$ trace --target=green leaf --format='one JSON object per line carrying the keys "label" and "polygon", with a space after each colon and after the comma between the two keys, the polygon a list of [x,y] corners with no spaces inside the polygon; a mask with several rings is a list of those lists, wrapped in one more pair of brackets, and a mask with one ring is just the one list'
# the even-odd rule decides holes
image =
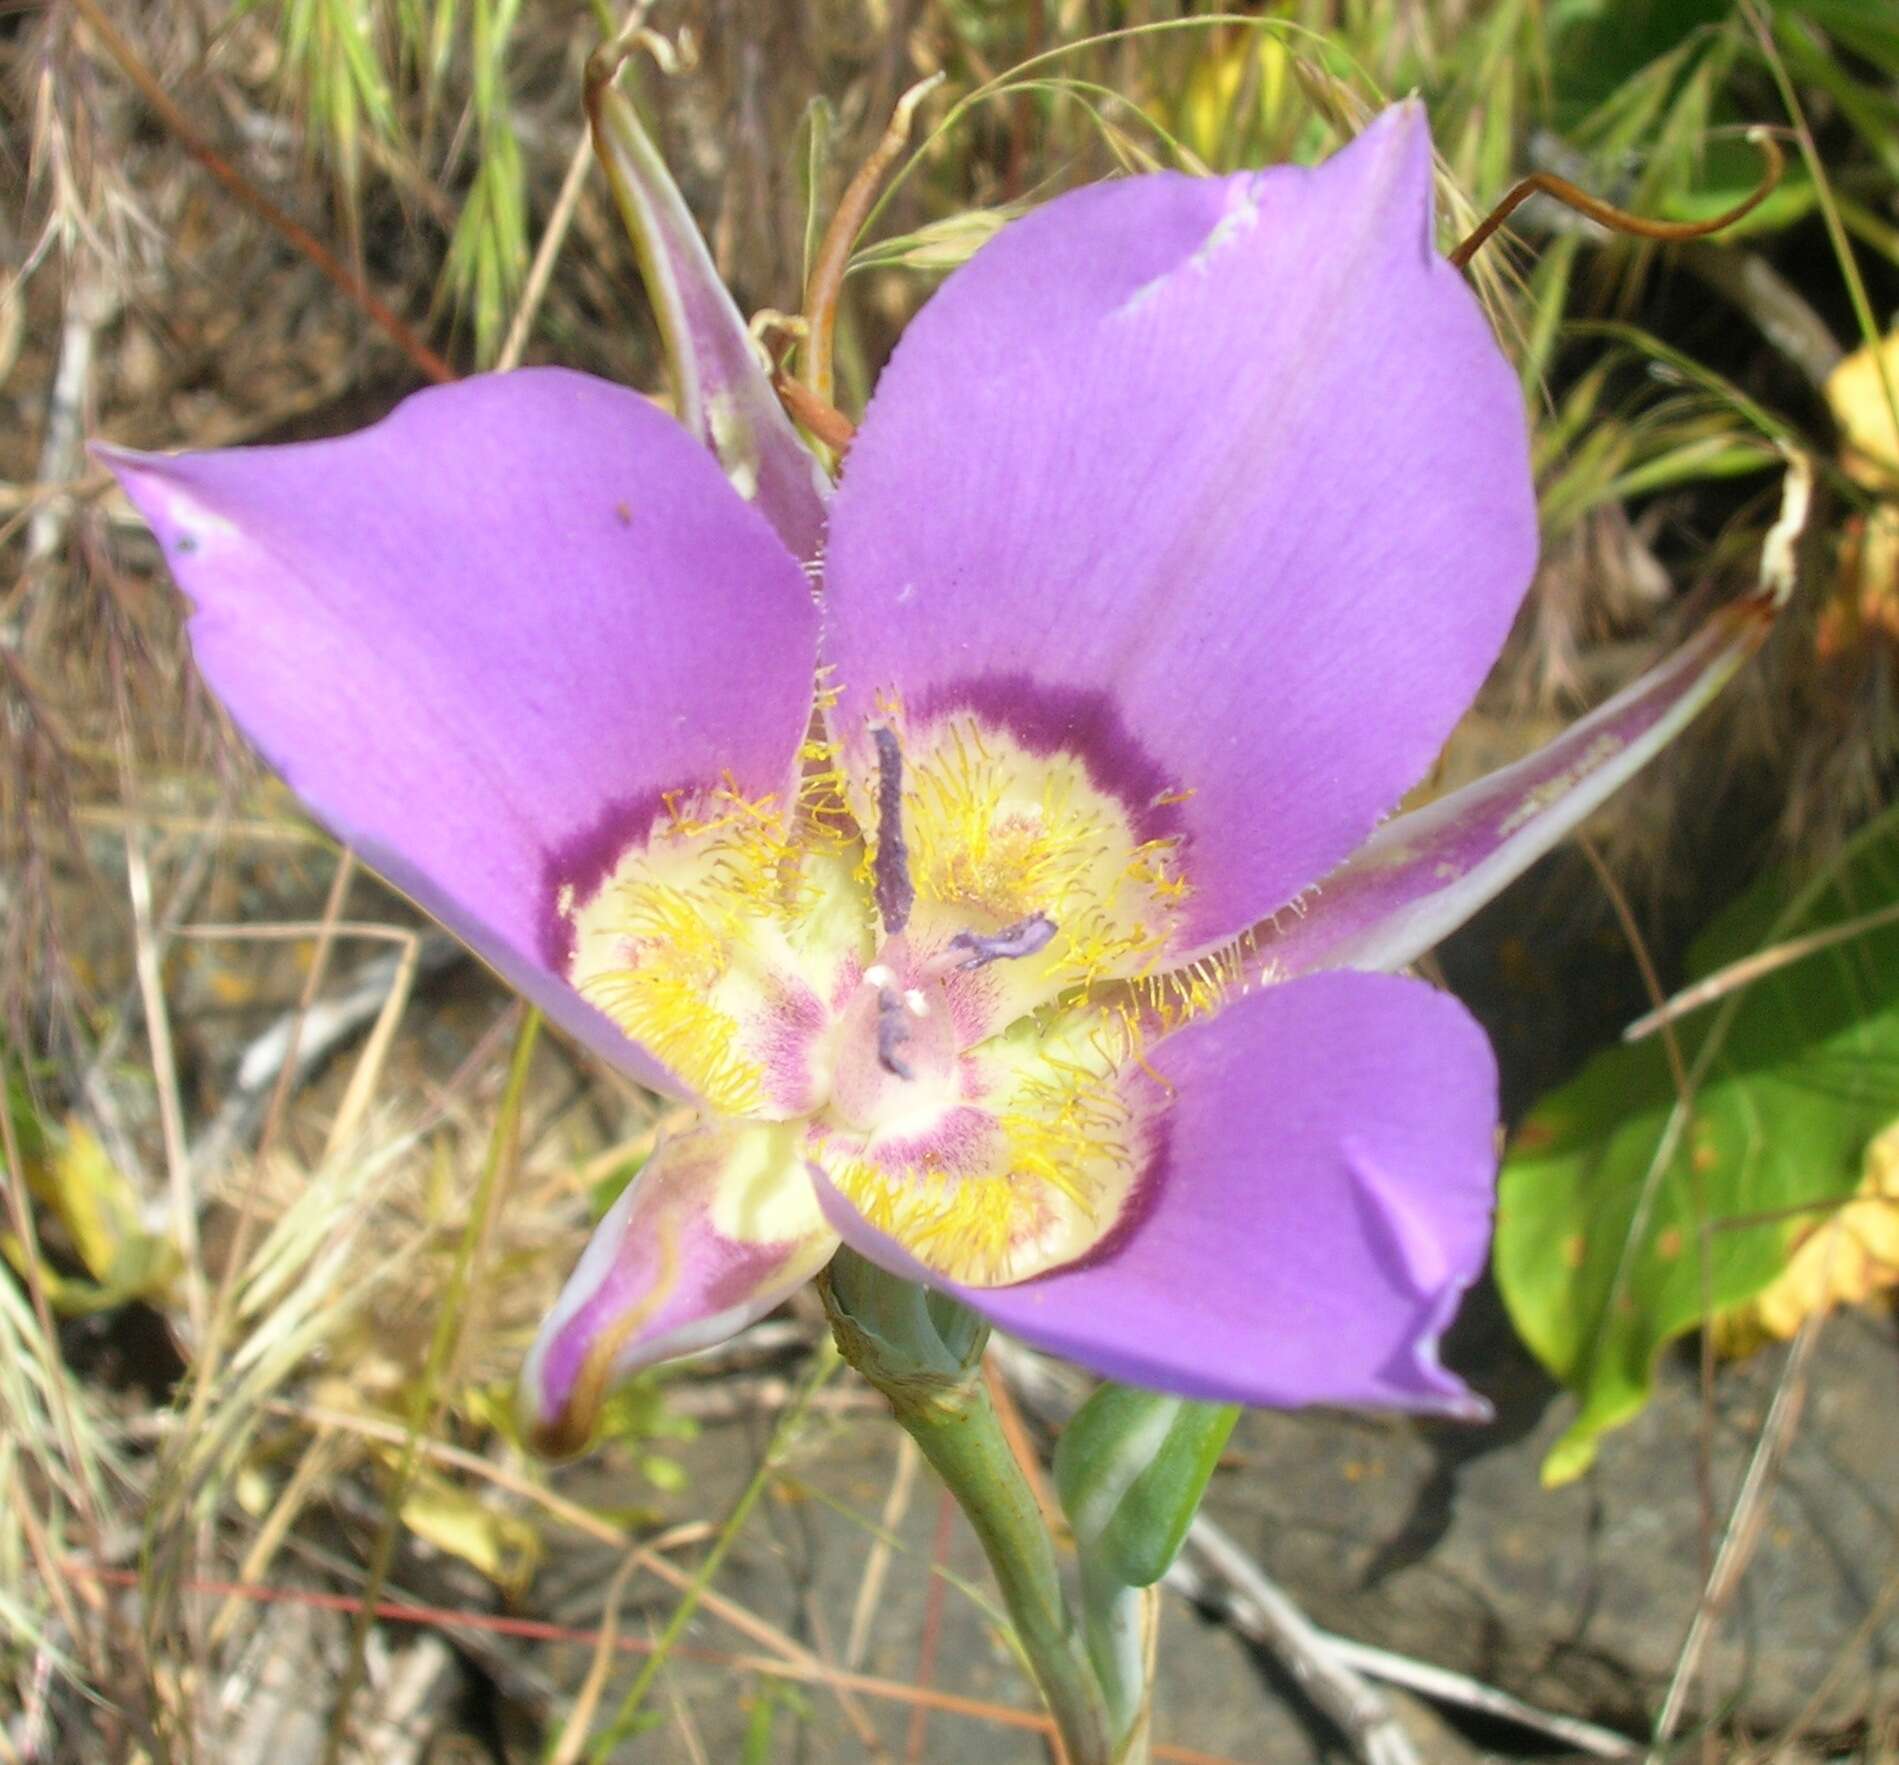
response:
{"label": "green leaf", "polygon": [[833,150],[833,140],[836,129],[836,112],[829,99],[820,94],[809,99],[802,113],[795,138],[795,155],[805,212],[800,288],[806,286],[822,239],[824,189]]}
{"label": "green leaf", "polygon": [[[1669,1341],[1757,1295],[1784,1270],[1795,1240],[1856,1190],[1868,1141],[1899,1112],[1899,922],[1886,922],[1777,969],[1675,1026],[1694,1095],[1692,1113],[1682,1109],[1661,1036],[1599,1055],[1577,1079],[1542,1100],[1516,1134],[1502,1173],[1494,1258],[1500,1290],[1523,1339],[1580,1400],[1580,1413],[1544,1463],[1544,1481],[1559,1484],[1587,1470],[1603,1432],[1632,1418],[1649,1398],[1657,1355]],[[1780,875],[1766,877],[1720,914],[1689,954],[1690,975],[1701,977],[1753,953],[1860,918],[1899,899],[1899,809],[1866,827],[1827,869],[1796,893]]]}
{"label": "green leaf", "polygon": [[1058,1444],[1053,1464],[1057,1491],[1084,1553],[1096,1557],[1122,1586],[1145,1587],[1159,1580],[1175,1558],[1236,1419],[1237,1406],[1205,1404],[1105,1383],[1070,1421]]}
{"label": "green leaf", "polygon": [[879,241],[858,251],[849,262],[852,274],[874,268],[898,267],[925,272],[946,272],[963,264],[1009,222],[1028,209],[1028,203],[1016,202],[989,208],[972,208],[927,223],[912,232]]}

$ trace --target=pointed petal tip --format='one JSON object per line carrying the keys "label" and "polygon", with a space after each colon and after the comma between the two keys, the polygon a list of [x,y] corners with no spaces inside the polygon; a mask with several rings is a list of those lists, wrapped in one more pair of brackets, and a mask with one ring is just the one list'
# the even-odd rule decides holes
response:
{"label": "pointed petal tip", "polygon": [[1495,1421],[1496,1415],[1494,1406],[1480,1394],[1465,1389],[1455,1401],[1448,1405],[1443,1413],[1450,1419],[1474,1425],[1489,1425]]}
{"label": "pointed petal tip", "polygon": [[1393,102],[1378,113],[1360,134],[1359,140],[1376,140],[1386,143],[1386,148],[1393,160],[1412,171],[1421,162],[1428,164],[1433,150],[1429,113],[1422,99],[1414,94]]}
{"label": "pointed petal tip", "polygon": [[1440,1420],[1481,1426],[1495,1421],[1494,1406],[1443,1365],[1439,1357],[1440,1332],[1455,1314],[1465,1289],[1462,1283],[1445,1296],[1442,1319],[1435,1321],[1426,1333],[1410,1345],[1404,1366],[1394,1369],[1390,1405],[1395,1409]]}
{"label": "pointed petal tip", "polygon": [[1379,203],[1400,216],[1422,215],[1422,248],[1427,257],[1436,257],[1435,153],[1427,109],[1421,99],[1411,95],[1382,110],[1337,157],[1367,161],[1368,182],[1378,191]]}
{"label": "pointed petal tip", "polygon": [[200,551],[203,540],[229,530],[229,524],[214,512],[198,491],[189,468],[192,455],[173,452],[148,452],[99,441],[86,443],[87,454],[111,473],[139,517],[145,522],[176,575],[190,555]]}
{"label": "pointed petal tip", "polygon": [[1495,1408],[1489,1401],[1441,1369],[1434,1369],[1428,1389],[1422,1390],[1413,1385],[1391,1392],[1371,1406],[1399,1415],[1408,1415],[1424,1422],[1453,1424],[1461,1426],[1484,1426],[1495,1422]]}
{"label": "pointed petal tip", "polygon": [[90,439],[85,444],[85,452],[90,459],[113,475],[129,495],[133,494],[133,484],[162,478],[173,456],[160,453],[151,453],[99,439]]}
{"label": "pointed petal tip", "polygon": [[539,1344],[522,1369],[515,1392],[516,1425],[523,1441],[531,1451],[544,1460],[557,1463],[579,1458],[593,1442],[603,1405],[597,1392],[589,1402],[574,1401],[577,1393],[570,1392],[564,1404],[541,1387],[540,1376],[542,1353]]}

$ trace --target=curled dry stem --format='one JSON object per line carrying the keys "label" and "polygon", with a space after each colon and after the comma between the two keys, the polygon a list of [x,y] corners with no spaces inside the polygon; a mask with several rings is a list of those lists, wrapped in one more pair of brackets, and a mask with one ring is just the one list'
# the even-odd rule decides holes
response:
{"label": "curled dry stem", "polygon": [[939,72],[909,88],[901,97],[878,144],[849,183],[826,230],[806,288],[804,311],[809,330],[804,359],[804,384],[821,404],[829,407],[833,394],[834,343],[838,306],[853,244],[889,171],[906,144],[916,110],[945,77]]}
{"label": "curled dry stem", "polygon": [[1567,180],[1547,171],[1534,174],[1516,183],[1471,234],[1449,253],[1450,263],[1463,269],[1517,208],[1534,195],[1546,194],[1614,232],[1671,243],[1702,238],[1731,227],[1761,204],[1779,186],[1786,164],[1778,143],[1764,126],[1749,128],[1745,138],[1762,154],[1763,170],[1760,182],[1746,198],[1704,222],[1667,222],[1639,216],[1601,201]]}

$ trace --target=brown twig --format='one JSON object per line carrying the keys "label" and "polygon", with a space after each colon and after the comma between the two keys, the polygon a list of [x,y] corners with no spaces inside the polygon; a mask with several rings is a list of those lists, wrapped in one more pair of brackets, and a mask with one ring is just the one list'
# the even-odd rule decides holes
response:
{"label": "brown twig", "polygon": [[[1052,1734],[1052,1720],[1045,1714],[940,1690],[845,1671],[814,1660],[810,1665],[777,1657],[736,1655],[680,1642],[669,1651],[677,1657],[784,1680],[844,1687],[892,1702],[930,1709],[1045,1735]],[[508,1615],[379,1600],[371,1610],[375,1621],[502,1635],[523,1640],[595,1645],[600,1631]],[[181,1583],[180,1593],[220,1598],[234,1595],[261,1604],[299,1604],[315,1609],[355,1614],[365,1605],[360,1596],[208,1578]],[[136,1573],[70,1557],[61,1565],[71,1577],[123,1587],[136,1586]],[[1159,1742],[1153,1749],[1155,1759],[1174,1765],[1240,1765],[1230,1757]],[[622,1634],[614,1647],[625,1654],[650,1654],[656,1645],[652,1639]]]}
{"label": "brown twig", "polygon": [[[1687,1161],[1695,1219],[1702,1322],[1698,1362],[1699,1402],[1695,1466],[1698,1519],[1698,1557],[1704,1609],[1711,1598],[1715,1573],[1715,1501],[1713,1483],[1714,1426],[1714,1374],[1712,1231],[1705,1177],[1692,1154]],[[1662,1011],[1668,998],[1630,903],[1614,875],[1592,841],[1585,836],[1577,842],[1604,889],[1634,957],[1653,1008]],[[1692,1123],[1695,1087],[1672,1021],[1664,1020],[1659,1026],[1682,1118]]]}
{"label": "brown twig", "polygon": [[1786,165],[1779,145],[1764,127],[1750,128],[1745,138],[1760,150],[1765,165],[1760,183],[1746,198],[1709,220],[1698,222],[1667,222],[1638,216],[1608,204],[1553,173],[1539,172],[1517,182],[1467,238],[1449,253],[1449,263],[1462,270],[1512,213],[1533,195],[1547,195],[1615,232],[1668,243],[1705,238],[1734,224],[1766,200],[1780,183]]}
{"label": "brown twig", "polygon": [[181,147],[227,191],[302,254],[376,325],[430,380],[443,384],[457,379],[455,371],[319,239],[254,186],[204,139],[108,18],[98,0],[70,0],[99,43]]}
{"label": "brown twig", "polygon": [[494,364],[496,372],[506,372],[518,367],[552,278],[554,267],[572,224],[593,158],[593,136],[590,128],[583,128],[574,148],[557,197],[531,265],[501,351]]}
{"label": "brown twig", "polygon": [[907,141],[915,110],[944,77],[940,72],[913,86],[901,96],[879,143],[849,183],[826,230],[807,283],[803,313],[808,324],[803,381],[821,403],[828,405],[832,398],[835,329],[840,296],[854,242],[887,173]]}
{"label": "brown twig", "polygon": [[[932,1573],[927,1592],[914,1679],[919,1689],[929,1689],[933,1682],[940,1637],[946,1588],[940,1573]],[[946,1562],[954,1531],[957,1510],[953,1494],[946,1488],[941,1492],[930,1560],[935,1571]],[[907,1730],[904,1757],[907,1765],[918,1765],[924,1756],[929,1710],[927,1705],[914,1705]]]}
{"label": "brown twig", "polygon": [[1202,1513],[1190,1523],[1188,1548],[1226,1588],[1230,1602],[1247,1610],[1249,1624],[1315,1706],[1337,1726],[1364,1765],[1422,1765],[1415,1747],[1384,1698],[1326,1646],[1315,1626],[1221,1527]]}
{"label": "brown twig", "polygon": [[792,419],[841,457],[848,449],[855,433],[855,427],[846,416],[806,385],[781,370],[774,374],[772,384],[781,402]]}
{"label": "brown twig", "polygon": [[1721,1548],[1684,1640],[1655,1729],[1656,1742],[1666,1745],[1685,1709],[1688,1687],[1697,1678],[1704,1651],[1725,1611],[1754,1552],[1766,1514],[1766,1502],[1787,1453],[1804,1404],[1810,1360],[1826,1315],[1824,1309],[1811,1313],[1802,1324],[1729,1517]]}
{"label": "brown twig", "polygon": [[896,1533],[908,1509],[921,1459],[914,1440],[900,1432],[894,1472],[853,1606],[843,1657],[845,1667],[860,1668],[867,1653],[870,1634],[894,1550]]}
{"label": "brown twig", "polygon": [[[155,922],[151,876],[143,829],[135,816],[128,816],[123,831],[128,895],[132,911],[135,970],[145,1022],[171,1201],[171,1224],[182,1258],[181,1282],[193,1338],[201,1340],[207,1321],[208,1290],[200,1252],[196,1192],[192,1182],[182,1099],[163,976],[160,939]],[[122,796],[129,803],[135,799],[135,771],[129,715],[122,704],[119,740]]]}

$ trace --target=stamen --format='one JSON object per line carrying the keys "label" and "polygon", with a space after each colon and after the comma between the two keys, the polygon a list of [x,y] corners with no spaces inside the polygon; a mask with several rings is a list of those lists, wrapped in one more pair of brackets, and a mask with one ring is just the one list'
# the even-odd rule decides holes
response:
{"label": "stamen", "polygon": [[877,847],[873,863],[875,901],[886,933],[893,936],[905,930],[916,897],[902,825],[902,753],[894,731],[881,726],[871,731],[879,762]]}
{"label": "stamen", "polygon": [[914,1079],[914,1069],[899,1056],[898,1050],[911,1040],[911,1030],[905,1001],[892,986],[880,987],[878,998],[878,1021],[877,1032],[879,1065],[888,1073],[906,1082]]}
{"label": "stamen", "polygon": [[1046,914],[1037,912],[992,935],[983,935],[968,931],[960,932],[950,939],[950,948],[971,951],[969,956],[957,965],[963,971],[979,969],[998,959],[1022,959],[1041,953],[1056,935],[1058,927]]}

